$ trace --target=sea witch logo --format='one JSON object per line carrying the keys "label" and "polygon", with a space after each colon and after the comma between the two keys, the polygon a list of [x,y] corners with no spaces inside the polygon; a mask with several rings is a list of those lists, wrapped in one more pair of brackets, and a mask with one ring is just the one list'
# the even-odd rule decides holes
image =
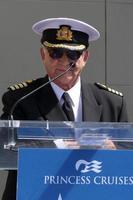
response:
{"label": "sea witch logo", "polygon": [[96,160],[92,160],[94,161],[89,162],[85,160],[78,160],[75,165],[76,170],[79,171],[79,167],[80,168],[84,167],[83,168],[83,169],[80,170],[81,173],[86,173],[92,171],[96,173],[100,173],[102,170],[101,171],[102,166],[100,165],[103,163]]}

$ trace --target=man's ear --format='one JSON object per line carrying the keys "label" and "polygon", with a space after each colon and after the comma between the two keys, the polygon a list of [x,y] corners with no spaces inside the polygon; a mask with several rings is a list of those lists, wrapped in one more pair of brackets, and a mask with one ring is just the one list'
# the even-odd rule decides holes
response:
{"label": "man's ear", "polygon": [[45,55],[44,50],[41,46],[40,50],[40,54],[43,61],[45,59]]}
{"label": "man's ear", "polygon": [[90,53],[87,49],[84,53],[84,61],[87,62],[87,60],[88,60],[90,56]]}

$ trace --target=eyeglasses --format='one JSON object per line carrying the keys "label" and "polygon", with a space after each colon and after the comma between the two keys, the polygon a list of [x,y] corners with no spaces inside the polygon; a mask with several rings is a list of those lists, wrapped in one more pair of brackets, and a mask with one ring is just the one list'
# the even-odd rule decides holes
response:
{"label": "eyeglasses", "polygon": [[79,51],[71,50],[60,48],[51,48],[47,47],[48,52],[51,58],[56,59],[58,59],[62,57],[64,53],[67,55],[68,59],[70,59],[74,61],[75,61],[82,55],[83,51]]}

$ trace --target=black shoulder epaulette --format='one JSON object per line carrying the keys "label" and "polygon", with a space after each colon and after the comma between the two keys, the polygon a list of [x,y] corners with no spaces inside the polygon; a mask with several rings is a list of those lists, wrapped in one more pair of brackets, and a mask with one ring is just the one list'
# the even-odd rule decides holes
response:
{"label": "black shoulder epaulette", "polygon": [[12,91],[18,90],[22,88],[26,87],[32,83],[34,81],[32,80],[27,80],[27,81],[16,84],[12,86],[9,86],[8,89]]}
{"label": "black shoulder epaulette", "polygon": [[111,88],[106,86],[106,85],[99,83],[95,83],[95,85],[101,89],[103,89],[110,92],[120,96],[123,97],[123,94],[122,93]]}

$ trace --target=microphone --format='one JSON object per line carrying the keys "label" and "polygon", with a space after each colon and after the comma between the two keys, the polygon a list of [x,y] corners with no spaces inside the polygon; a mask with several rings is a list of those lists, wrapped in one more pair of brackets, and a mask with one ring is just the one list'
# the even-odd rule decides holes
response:
{"label": "microphone", "polygon": [[41,89],[42,88],[54,81],[59,78],[66,74],[68,71],[73,70],[71,69],[75,67],[75,62],[70,62],[67,69],[63,72],[58,75],[45,83],[29,93],[23,96],[14,103],[10,111],[9,119],[12,120],[13,120],[13,114],[16,107],[19,103],[31,95],[35,93]]}
{"label": "microphone", "polygon": [[9,138],[9,141],[7,145],[4,145],[5,149],[11,149],[13,150],[16,144],[16,138],[14,132],[14,122],[13,124],[14,120],[13,114],[15,110],[15,109],[19,103],[23,101],[23,100],[27,98],[38,91],[52,82],[66,74],[67,72],[73,70],[73,69],[75,66],[75,62],[70,62],[67,66],[69,67],[66,70],[55,77],[51,79],[45,83],[33,90],[27,94],[23,96],[15,102],[11,108],[9,115],[9,126],[11,130]]}

